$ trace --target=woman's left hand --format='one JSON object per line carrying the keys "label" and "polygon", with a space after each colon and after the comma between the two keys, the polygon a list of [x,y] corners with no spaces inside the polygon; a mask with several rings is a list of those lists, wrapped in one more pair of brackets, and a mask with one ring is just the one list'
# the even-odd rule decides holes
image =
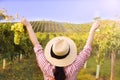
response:
{"label": "woman's left hand", "polygon": [[94,31],[99,28],[100,24],[100,22],[98,21],[96,21],[92,24],[91,31]]}

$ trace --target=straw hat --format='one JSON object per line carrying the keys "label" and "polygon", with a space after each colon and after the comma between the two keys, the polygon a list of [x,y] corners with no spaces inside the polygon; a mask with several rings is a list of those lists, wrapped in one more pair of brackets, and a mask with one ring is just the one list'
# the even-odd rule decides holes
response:
{"label": "straw hat", "polygon": [[52,65],[61,67],[70,65],[75,59],[77,55],[77,49],[75,44],[70,38],[61,36],[60,37],[56,37],[49,41],[46,46],[45,49],[44,53],[45,51],[45,56],[46,58]]}

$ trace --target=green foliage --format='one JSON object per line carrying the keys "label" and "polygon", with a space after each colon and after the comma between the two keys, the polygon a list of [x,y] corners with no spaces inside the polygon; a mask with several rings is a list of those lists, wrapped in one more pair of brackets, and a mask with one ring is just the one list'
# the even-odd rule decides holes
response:
{"label": "green foliage", "polygon": [[81,70],[80,71],[78,77],[77,75],[77,80],[95,80],[95,77],[88,72],[87,70],[83,69]]}
{"label": "green foliage", "polygon": [[50,40],[54,38],[55,36],[55,34],[53,33],[49,33],[49,38]]}
{"label": "green foliage", "polygon": [[11,26],[11,31],[15,32],[14,33],[14,43],[17,45],[19,45],[21,38],[24,37],[25,32],[24,34],[25,31],[22,23],[15,23],[15,24]]}
{"label": "green foliage", "polygon": [[43,49],[49,40],[49,35],[46,33],[37,32],[36,35],[39,41],[39,42],[43,47]]}
{"label": "green foliage", "polygon": [[95,77],[89,74],[83,74],[85,75],[81,75],[79,79],[78,77],[78,80],[96,80]]}
{"label": "green foliage", "polygon": [[11,32],[10,27],[11,24],[9,23],[5,23],[7,24],[0,24],[0,44],[1,52],[0,52],[4,58],[5,57],[9,56],[9,54],[8,53],[13,51],[14,50],[14,46],[12,45],[15,44],[11,41],[13,41],[13,36],[12,38],[13,33]]}
{"label": "green foliage", "polygon": [[11,61],[13,61],[16,56],[20,54],[24,54],[25,56],[29,51],[29,53],[34,51],[31,50],[33,50],[32,47],[31,43],[28,37],[28,34],[26,34],[22,35],[21,40],[19,46],[18,46],[14,44],[14,34],[12,30],[11,32],[11,27],[12,23],[1,23],[0,26],[0,53],[3,58],[7,58]]}
{"label": "green foliage", "polygon": [[107,46],[110,50],[112,53],[112,50],[116,52],[118,52],[120,45],[120,29],[113,28],[113,31],[111,31],[111,38],[109,38],[109,40],[107,44],[109,46]]}
{"label": "green foliage", "polygon": [[111,53],[112,51],[113,50],[117,52],[118,52],[119,49],[118,49],[120,45],[119,42],[120,36],[119,38],[120,34],[119,35],[120,28],[116,28],[115,23],[116,22],[110,22],[106,21],[105,23],[101,22],[102,23],[98,32],[96,32],[97,34],[95,36],[96,40],[95,38],[95,46],[98,51],[95,53],[97,53],[95,58],[98,65],[99,64],[103,64],[104,62],[105,55],[107,54],[107,55]]}

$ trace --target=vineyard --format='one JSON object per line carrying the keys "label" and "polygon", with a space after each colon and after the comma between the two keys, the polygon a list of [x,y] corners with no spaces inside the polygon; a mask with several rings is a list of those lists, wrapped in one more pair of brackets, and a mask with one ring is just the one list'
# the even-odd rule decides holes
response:
{"label": "vineyard", "polygon": [[[119,69],[120,63],[119,64],[120,58],[120,24],[115,22],[111,20],[102,20],[100,21],[101,25],[100,27],[97,31],[96,29],[95,39],[94,37],[93,50],[90,59],[88,60],[84,66],[84,67],[80,72],[78,76],[78,80],[97,80],[95,79],[102,80],[119,80],[120,78],[119,73],[120,75],[120,67]],[[27,32],[20,40],[19,46],[14,43],[14,33],[15,32],[11,31],[11,26],[17,23],[13,22],[15,23],[10,22],[2,23],[1,21],[0,26],[0,79],[5,80],[43,80],[43,77],[41,72],[37,66],[36,60],[35,57],[33,50],[33,46],[30,41]],[[66,23],[51,21],[32,21],[30,22],[33,28],[40,43],[43,47],[44,48],[48,41],[57,36],[66,36],[72,39],[76,44],[78,53],[82,50],[86,42],[89,32],[92,23],[80,24]]]}

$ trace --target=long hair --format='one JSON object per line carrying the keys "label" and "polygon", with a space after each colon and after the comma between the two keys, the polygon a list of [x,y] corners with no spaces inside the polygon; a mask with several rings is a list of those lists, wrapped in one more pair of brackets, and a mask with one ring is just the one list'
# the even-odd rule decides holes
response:
{"label": "long hair", "polygon": [[61,67],[55,66],[55,70],[54,74],[55,80],[65,80],[66,76],[65,74],[64,67]]}

